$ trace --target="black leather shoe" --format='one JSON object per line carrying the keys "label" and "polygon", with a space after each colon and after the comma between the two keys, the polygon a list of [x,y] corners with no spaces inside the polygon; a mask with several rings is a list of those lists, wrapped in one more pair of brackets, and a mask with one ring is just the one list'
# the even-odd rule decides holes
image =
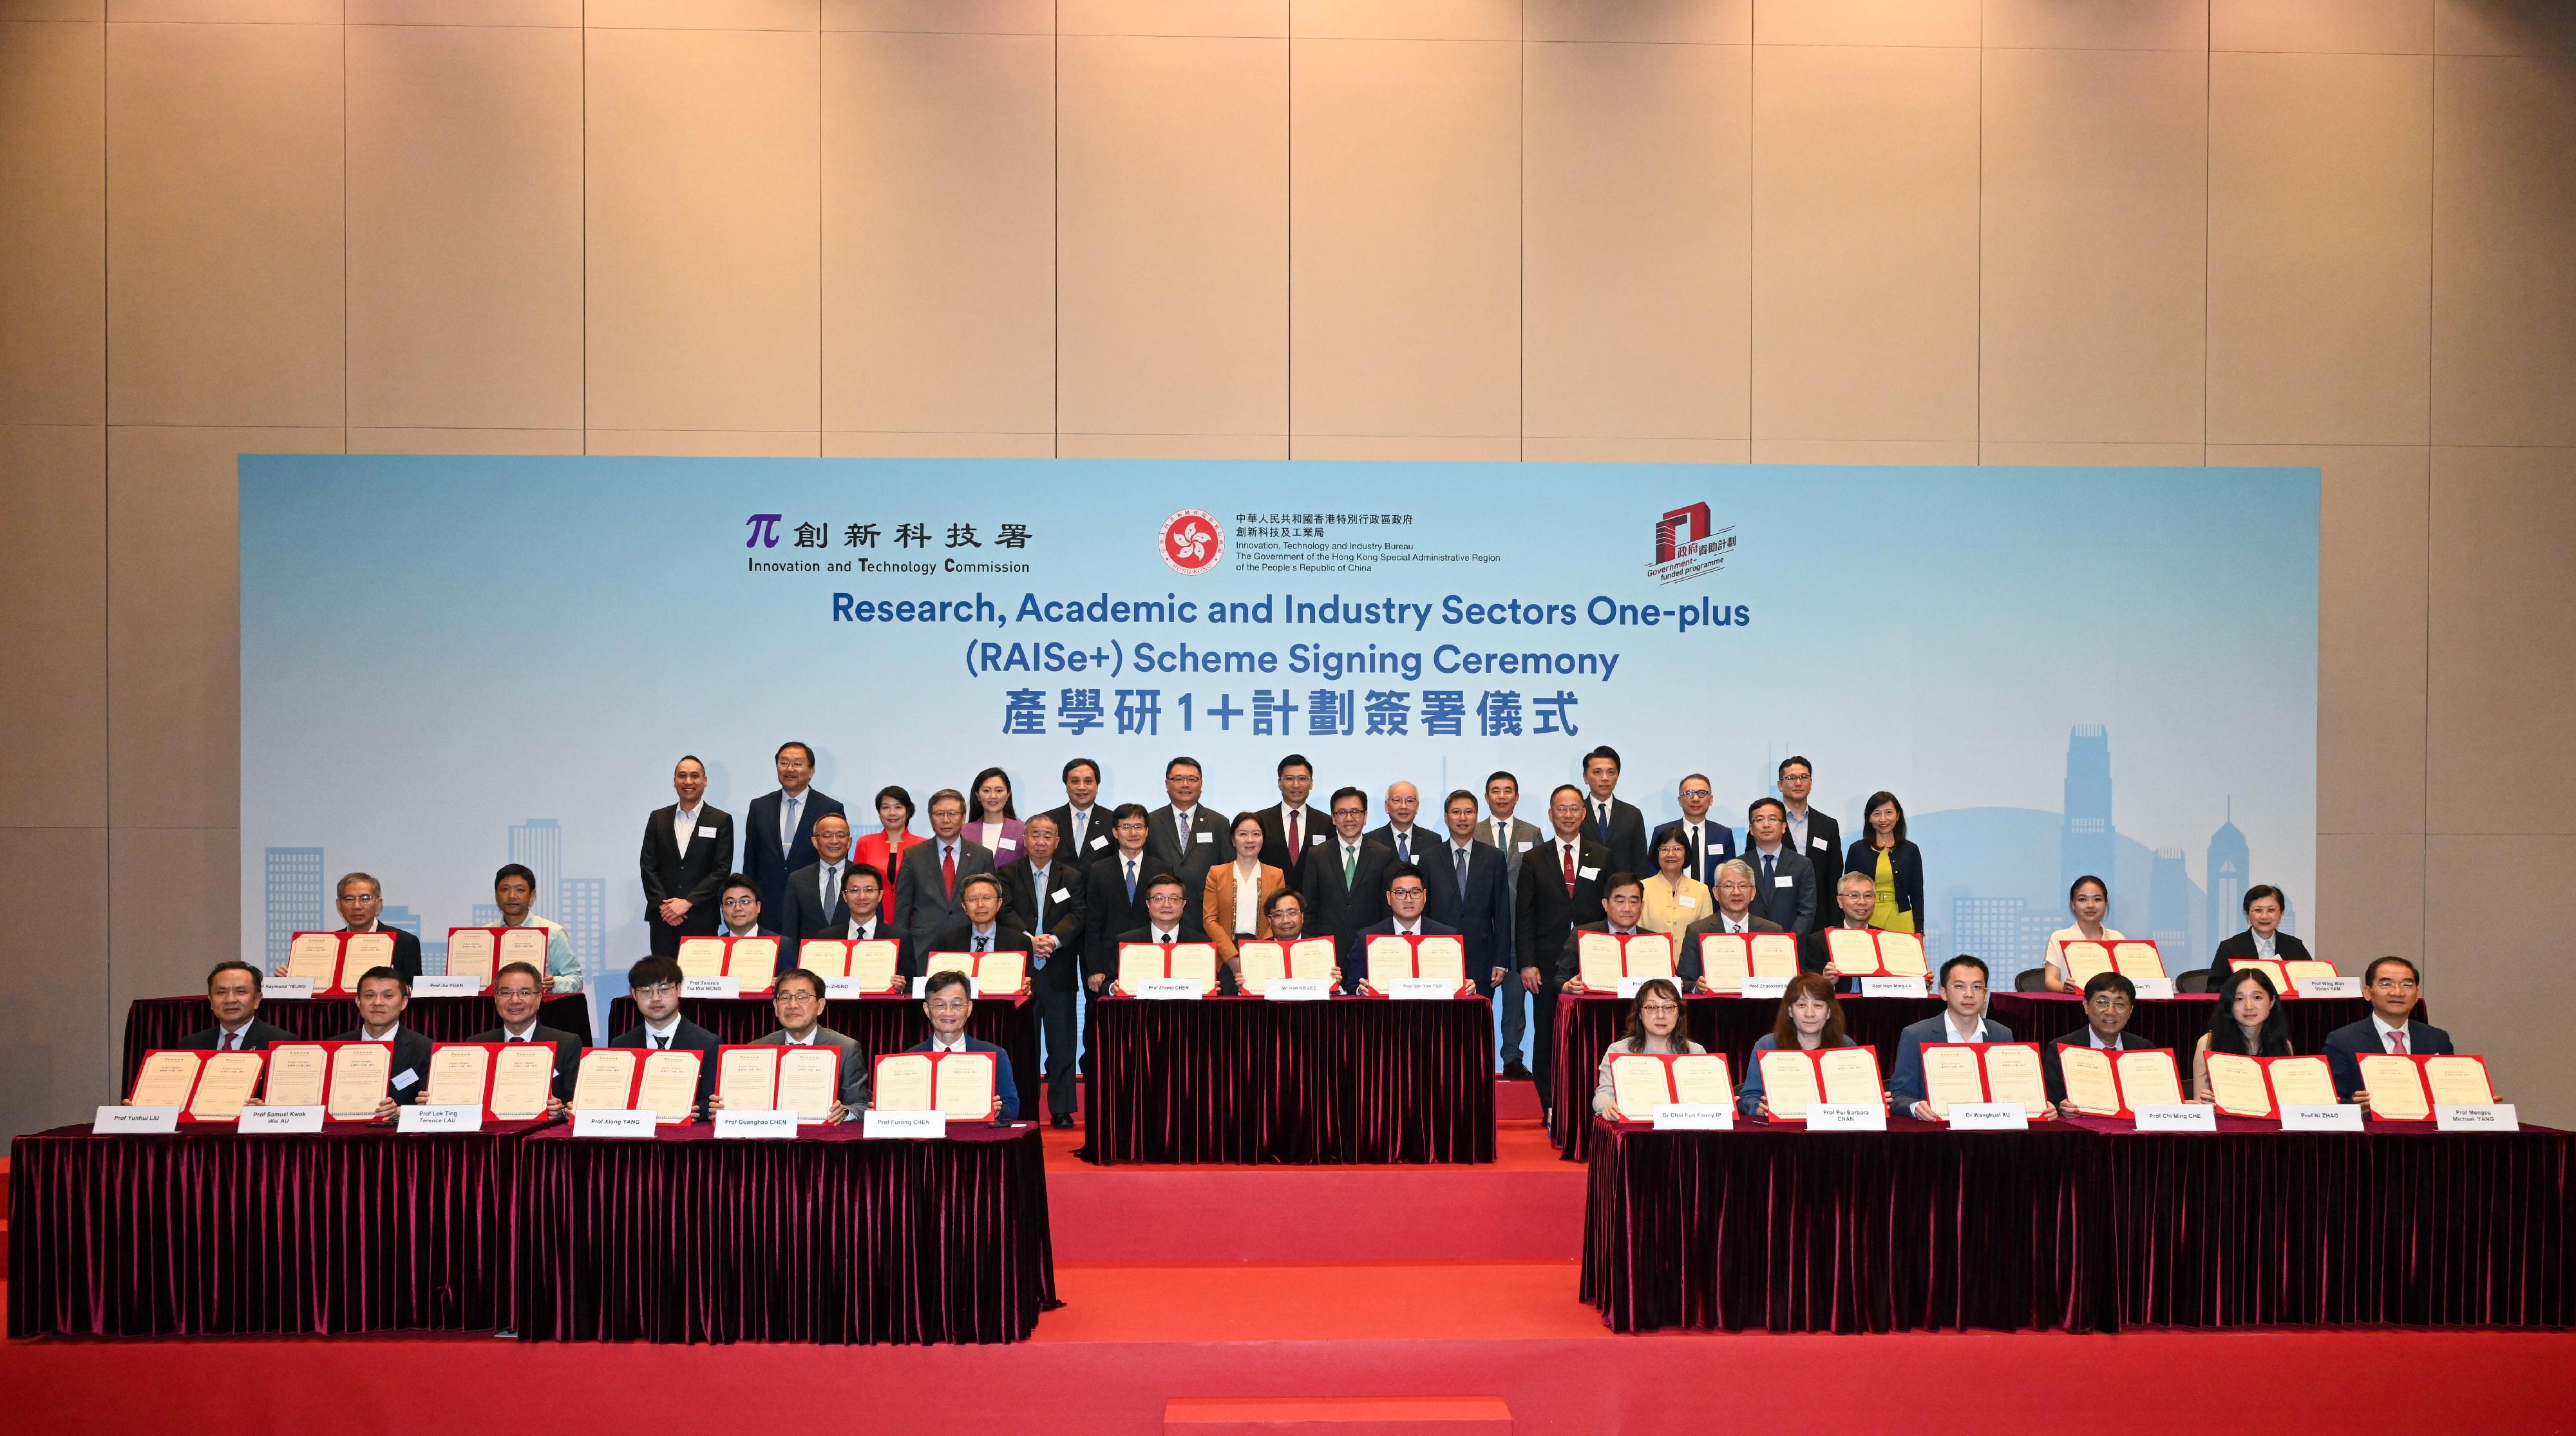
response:
{"label": "black leather shoe", "polygon": [[1501,1075],[1505,1080],[1518,1081],[1534,1081],[1534,1075],[1527,1067],[1517,1061],[1508,1062]]}
{"label": "black leather shoe", "polygon": [[1056,1129],[1072,1129],[1075,1124],[1072,1114],[1067,1112],[1058,1112],[1051,1115],[1050,1126]]}

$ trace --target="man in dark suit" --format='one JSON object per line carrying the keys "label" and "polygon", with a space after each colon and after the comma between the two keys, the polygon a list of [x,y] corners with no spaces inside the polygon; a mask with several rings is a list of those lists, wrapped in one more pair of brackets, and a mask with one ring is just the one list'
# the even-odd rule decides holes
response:
{"label": "man in dark suit", "polygon": [[1543,1106],[1553,1101],[1555,1005],[1561,984],[1556,977],[1559,956],[1576,926],[1604,918],[1602,887],[1609,851],[1586,835],[1587,807],[1583,791],[1565,784],[1552,792],[1548,813],[1554,834],[1524,855],[1515,889],[1514,937],[1519,963],[1519,977],[1531,1000],[1531,1026],[1534,1075]]}
{"label": "man in dark suit", "polygon": [[792,953],[804,936],[826,934],[846,921],[844,885],[847,877],[851,836],[845,815],[834,813],[816,820],[811,837],[817,860],[791,873],[785,886],[785,904],[773,910],[764,903],[762,912],[777,912],[776,923],[783,938],[782,953]]}
{"label": "man in dark suit", "polygon": [[995,871],[992,852],[962,836],[966,801],[958,790],[944,789],[932,794],[927,804],[933,838],[909,850],[895,882],[894,920],[898,930],[911,940],[916,951],[926,952],[931,940],[964,920],[957,894],[966,877]]}
{"label": "man in dark suit", "polygon": [[1388,821],[1366,835],[1365,840],[1388,849],[1398,863],[1421,863],[1440,842],[1439,835],[1418,825],[1421,802],[1418,788],[1410,782],[1399,781],[1389,784],[1384,800],[1384,808]]}
{"label": "man in dark suit", "polygon": [[1499,850],[1478,840],[1478,806],[1475,796],[1462,788],[1447,795],[1442,811],[1448,839],[1420,861],[1428,886],[1428,917],[1457,931],[1465,940],[1469,973],[1489,998],[1517,964],[1509,949],[1510,907],[1509,865]]}
{"label": "man in dark suit", "polygon": [[[1519,793],[1516,775],[1500,769],[1489,776],[1485,787],[1487,814],[1477,827],[1480,839],[1495,847],[1504,858],[1506,930],[1503,950],[1505,967],[1517,965],[1517,943],[1510,930],[1511,916],[1516,910],[1517,883],[1524,855],[1537,845],[1543,834],[1540,828],[1515,816]],[[1496,991],[1498,1036],[1504,1059],[1503,1079],[1526,1081],[1534,1078],[1521,1053],[1528,1038],[1528,1018],[1532,995],[1517,982],[1506,979]]]}
{"label": "man in dark suit", "polygon": [[386,1096],[378,1105],[377,1120],[391,1119],[397,1107],[415,1104],[425,1086],[433,1045],[426,1036],[401,1024],[400,1018],[408,1003],[409,982],[390,966],[377,966],[361,975],[355,987],[356,1004],[362,1020],[359,1026],[326,1039],[337,1042],[383,1042],[392,1048],[390,1078]]}
{"label": "man in dark suit", "polygon": [[1164,781],[1168,802],[1148,815],[1147,856],[1162,870],[1181,878],[1187,890],[1187,918],[1192,926],[1203,926],[1202,908],[1205,879],[1212,868],[1231,859],[1232,853],[1224,831],[1229,826],[1225,816],[1202,806],[1202,771],[1195,758],[1175,757],[1167,763]]}
{"label": "man in dark suit", "polygon": [[714,907],[721,883],[732,870],[734,847],[733,818],[702,802],[707,777],[700,759],[685,755],[674,767],[673,784],[678,802],[651,812],[644,832],[639,861],[652,952],[666,956],[676,954],[681,936],[714,934],[719,916]]}
{"label": "man in dark suit", "polygon": [[1046,1101],[1052,1126],[1066,1128],[1073,1126],[1076,993],[1081,984],[1082,955],[1088,922],[1089,875],[1078,863],[1061,857],[1057,820],[1043,812],[1026,821],[1022,855],[1000,870],[1007,919],[1028,931],[1033,967],[1031,986],[1040,1016]]}
{"label": "man in dark suit", "polygon": [[754,798],[748,806],[742,842],[742,871],[759,883],[767,911],[784,914],[788,875],[816,860],[812,827],[821,816],[844,814],[841,802],[809,786],[816,769],[811,748],[804,743],[791,741],[780,746],[774,758],[780,789]]}
{"label": "man in dark suit", "polygon": [[988,952],[1031,953],[1031,934],[1004,912],[1004,890],[999,876],[988,871],[960,879],[958,899],[963,921],[935,935],[926,951],[981,954]]}
{"label": "man in dark suit", "polygon": [[1665,832],[1680,831],[1691,855],[1686,868],[1692,877],[1714,888],[1717,867],[1735,855],[1735,839],[1728,825],[1711,820],[1708,815],[1713,799],[1713,787],[1706,775],[1693,773],[1681,779],[1677,793],[1684,817],[1658,827],[1650,837],[1648,852],[1660,846]]}
{"label": "man in dark suit", "polygon": [[1121,935],[1146,921],[1146,880],[1154,874],[1145,852],[1149,832],[1147,811],[1139,803],[1120,804],[1109,817],[1114,846],[1103,856],[1092,861],[1086,869],[1086,925],[1082,953],[1081,980],[1088,997],[1080,1011],[1082,1071],[1089,1072],[1094,1005],[1117,972],[1116,945]]}
{"label": "man in dark suit", "polygon": [[1820,897],[1819,923],[1831,921],[1830,896],[1841,873],[1844,849],[1838,821],[1809,804],[1813,783],[1813,767],[1805,757],[1792,756],[1783,760],[1777,769],[1777,783],[1784,806],[1788,844],[1815,867],[1817,891]]}
{"label": "man in dark suit", "polygon": [[614,1036],[608,1046],[656,1051],[668,1050],[693,1051],[700,1054],[698,1090],[688,1120],[696,1123],[706,1112],[715,1086],[719,1037],[680,1014],[682,973],[675,959],[649,956],[629,966],[630,992],[641,1019],[636,1026]]}
{"label": "man in dark suit", "polygon": [[[1369,976],[1368,944],[1377,936],[1460,935],[1454,926],[1429,919],[1424,915],[1429,891],[1428,874],[1412,863],[1398,862],[1388,869],[1385,893],[1389,915],[1354,934],[1346,946],[1342,962],[1346,987],[1354,989]],[[1466,973],[1482,990],[1484,985],[1471,957],[1466,964]]]}
{"label": "man in dark suit", "polygon": [[1099,764],[1089,758],[1077,757],[1063,765],[1062,779],[1069,801],[1044,813],[1056,821],[1060,856],[1084,868],[1114,847],[1112,810],[1097,803],[1100,780]]}
{"label": "man in dark suit", "polygon": [[477,1043],[551,1043],[556,1051],[547,1117],[558,1117],[573,1093],[584,1039],[577,1034],[544,1026],[537,1020],[542,1000],[542,973],[530,963],[514,962],[504,966],[494,975],[491,997],[500,1024],[468,1039]]}
{"label": "man in dark suit", "polygon": [[1587,790],[1585,834],[1607,852],[1609,869],[1642,875],[1655,871],[1645,823],[1641,810],[1614,795],[1622,767],[1616,750],[1603,744],[1586,755],[1582,769]]}
{"label": "man in dark suit", "polygon": [[[820,934],[805,935],[857,941],[894,941],[897,945],[897,972],[906,977],[919,975],[919,952],[894,926],[889,915],[882,908],[883,878],[876,868],[866,863],[852,862],[843,877],[843,919],[838,925]],[[800,956],[795,965],[805,966]]]}
{"label": "man in dark suit", "polygon": [[[716,932],[708,935],[741,937],[764,936],[785,936],[783,931],[766,921],[756,884],[745,874],[727,875],[722,881],[717,906],[722,916]],[[791,959],[795,949],[783,942],[780,955],[782,959]],[[803,936],[829,935],[808,933]]]}
{"label": "man in dark suit", "polygon": [[384,932],[392,938],[391,966],[408,981],[422,974],[421,943],[416,935],[402,929],[384,927],[380,921],[382,906],[381,886],[375,878],[363,872],[353,872],[340,879],[335,889],[336,903],[344,924],[340,931],[346,933]]}
{"label": "man in dark suit", "polygon": [[1685,993],[1697,990],[1705,975],[1701,938],[1710,934],[1783,932],[1782,926],[1752,910],[1754,883],[1752,871],[1741,859],[1731,859],[1718,867],[1710,881],[1715,911],[1684,929],[1676,956],[1676,974]]}
{"label": "man in dark suit", "polygon": [[929,1038],[909,1050],[916,1053],[957,1052],[993,1053],[995,1060],[994,1088],[998,1109],[992,1120],[1002,1124],[1018,1120],[1019,1098],[1008,1052],[966,1034],[974,1003],[973,990],[963,974],[952,970],[931,975],[925,984],[924,1005],[932,1030]]}
{"label": "man in dark suit", "polygon": [[2451,1055],[2456,1051],[2447,1032],[2415,1019],[2421,976],[2412,961],[2394,955],[2374,959],[2364,972],[2365,992],[2372,1009],[2370,1017],[2330,1032],[2322,1044],[2336,1090],[2342,1101],[2367,1103],[2368,1096],[2358,1063],[2364,1054]]}
{"label": "man in dark suit", "polygon": [[[1208,940],[1201,926],[1186,919],[1186,898],[1180,878],[1162,872],[1146,880],[1144,891],[1146,918],[1141,926],[1118,933],[1112,940],[1105,968],[1114,981],[1118,965],[1118,948],[1127,944],[1152,944],[1201,943]],[[1230,994],[1237,990],[1236,963],[1219,963],[1217,973],[1217,993]]]}
{"label": "man in dark suit", "polygon": [[2062,1046],[2084,1047],[2113,1052],[2150,1049],[2157,1045],[2125,1030],[2134,1012],[2135,988],[2131,979],[2114,971],[2105,971],[2090,978],[2082,989],[2086,1026],[2040,1045],[2043,1077],[2047,1098],[2059,1105],[2062,1116],[2080,1115],[2067,1103],[2061,1061],[2057,1050]]}
{"label": "man in dark suit", "polygon": [[1329,842],[1330,816],[1309,802],[1314,780],[1312,764],[1301,754],[1290,754],[1279,761],[1277,782],[1282,802],[1255,814],[1264,836],[1259,862],[1281,870],[1288,888],[1302,892],[1303,866],[1306,853]]}
{"label": "man in dark suit", "polygon": [[1786,844],[1785,806],[1778,799],[1766,797],[1755,800],[1748,809],[1748,839],[1744,859],[1757,880],[1753,908],[1781,926],[1783,930],[1803,934],[1813,929],[1819,904],[1814,865]]}
{"label": "man in dark suit", "polygon": [[213,1025],[187,1035],[176,1046],[191,1050],[263,1051],[276,1042],[295,1040],[293,1033],[256,1017],[261,998],[261,975],[254,965],[234,959],[215,964],[208,975],[208,1000],[215,1020]]}
{"label": "man in dark suit", "polygon": [[1367,810],[1365,794],[1347,785],[1331,794],[1328,806],[1334,828],[1333,840],[1310,856],[1304,876],[1305,933],[1311,938],[1331,937],[1346,952],[1349,937],[1385,917],[1384,874],[1395,862],[1393,851],[1364,839]]}
{"label": "man in dark suit", "polygon": [[2311,954],[2298,937],[2278,930],[2285,911],[2285,900],[2280,888],[2260,883],[2247,889],[2242,901],[2249,928],[2220,942],[2209,968],[2211,990],[2221,992],[2236,960],[2272,959],[2286,962],[2311,960]]}
{"label": "man in dark suit", "polygon": [[[1845,872],[1837,879],[1836,908],[1829,920],[1819,922],[1815,929],[1799,935],[1800,964],[1803,971],[1823,973],[1832,958],[1826,933],[1838,928],[1868,931],[1877,896],[1874,880],[1867,874]],[[1856,990],[1856,978],[1843,982],[1844,990]]]}
{"label": "man in dark suit", "polygon": [[1639,925],[1645,896],[1642,881],[1633,874],[1611,873],[1601,879],[1602,918],[1576,925],[1567,934],[1557,954],[1555,979],[1560,991],[1587,991],[1580,977],[1580,938],[1590,932],[1632,937],[1644,931]]}
{"label": "man in dark suit", "polygon": [[1939,995],[1945,1003],[1945,1010],[1901,1030],[1893,1075],[1888,1082],[1898,1114],[1924,1120],[1937,1119],[1928,1102],[1921,1049],[1927,1044],[2006,1043],[2016,1040],[2008,1027],[1985,1014],[1988,996],[1987,968],[1979,958],[1963,954],[1949,959],[1941,965]]}

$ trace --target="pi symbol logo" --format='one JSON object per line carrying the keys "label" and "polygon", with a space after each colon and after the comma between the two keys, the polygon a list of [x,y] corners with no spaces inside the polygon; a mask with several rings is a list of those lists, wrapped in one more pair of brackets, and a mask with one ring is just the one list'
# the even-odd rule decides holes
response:
{"label": "pi symbol logo", "polygon": [[1160,546],[1163,559],[1172,568],[1184,574],[1201,574],[1213,568],[1223,553],[1222,530],[1215,519],[1203,510],[1185,510],[1172,515],[1161,529]]}

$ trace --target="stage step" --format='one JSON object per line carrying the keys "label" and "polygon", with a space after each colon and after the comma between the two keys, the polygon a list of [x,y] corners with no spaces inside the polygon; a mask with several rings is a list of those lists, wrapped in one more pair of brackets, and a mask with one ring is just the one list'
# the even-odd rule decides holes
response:
{"label": "stage step", "polygon": [[1494,1086],[1497,1121],[1539,1121],[1543,1119],[1543,1110],[1538,1099],[1535,1083],[1527,1081],[1506,1081],[1498,1078]]}
{"label": "stage step", "polygon": [[1498,1397],[1351,1397],[1309,1398],[1170,1399],[1165,1406],[1164,1430],[1170,1436],[1359,1436],[1510,1436],[1514,1426],[1508,1404]]}

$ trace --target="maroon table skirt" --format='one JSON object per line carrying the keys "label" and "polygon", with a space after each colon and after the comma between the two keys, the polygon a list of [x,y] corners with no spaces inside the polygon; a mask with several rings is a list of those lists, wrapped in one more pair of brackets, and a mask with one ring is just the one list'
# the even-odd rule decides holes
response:
{"label": "maroon table skirt", "polygon": [[[929,1039],[930,1029],[922,1002],[906,996],[827,1001],[821,1025],[853,1038],[866,1061],[887,1053],[901,1053]],[[1024,995],[977,1000],[968,1022],[968,1035],[1002,1048],[1009,1057],[1024,1114],[1034,1109],[1042,1076],[1039,1054],[1039,1020],[1035,1000]],[[682,1000],[681,1014],[727,1043],[750,1043],[779,1026],[772,1003],[766,998],[691,998]],[[610,1005],[604,1041],[639,1024],[640,1016],[631,996],[620,996]]]}
{"label": "maroon table skirt", "polygon": [[519,1190],[519,1333],[526,1340],[578,1341],[880,1343],[997,1343],[1024,1339],[1056,1300],[1041,1141],[1037,1125],[952,1125],[948,1140],[863,1140],[855,1123],[808,1131],[793,1141],[715,1141],[709,1126],[665,1130],[657,1140],[583,1140],[558,1125],[524,1143]]}
{"label": "maroon table skirt", "polygon": [[1344,997],[1310,1003],[1233,997],[1186,1001],[1106,999],[1091,1007],[1091,1070],[1085,1081],[1083,1158],[1096,1163],[1469,1163],[1495,1160],[1493,1022],[1487,1000],[1405,1001]]}
{"label": "maroon table skirt", "polygon": [[20,1136],[11,1149],[9,1335],[158,1336],[333,1334],[410,1330],[485,1331],[512,1324],[511,1194],[528,1124],[497,1124],[477,1134],[398,1135],[388,1127],[332,1125],[319,1135],[237,1135],[230,1124],[183,1124],[175,1136],[94,1136],[83,1126]]}
{"label": "maroon table skirt", "polygon": [[[212,1010],[202,995],[137,1000],[130,1004],[124,1037],[122,1091],[129,1089],[147,1050],[174,1046],[188,1035],[214,1025]],[[472,997],[415,997],[407,1007],[402,1021],[437,1042],[465,1041],[500,1024],[488,995]],[[359,1025],[355,999],[318,997],[311,999],[267,999],[259,1007],[257,1016],[305,1039],[325,1039]],[[538,1019],[542,1024],[591,1038],[587,1001],[580,993],[545,998]]]}

